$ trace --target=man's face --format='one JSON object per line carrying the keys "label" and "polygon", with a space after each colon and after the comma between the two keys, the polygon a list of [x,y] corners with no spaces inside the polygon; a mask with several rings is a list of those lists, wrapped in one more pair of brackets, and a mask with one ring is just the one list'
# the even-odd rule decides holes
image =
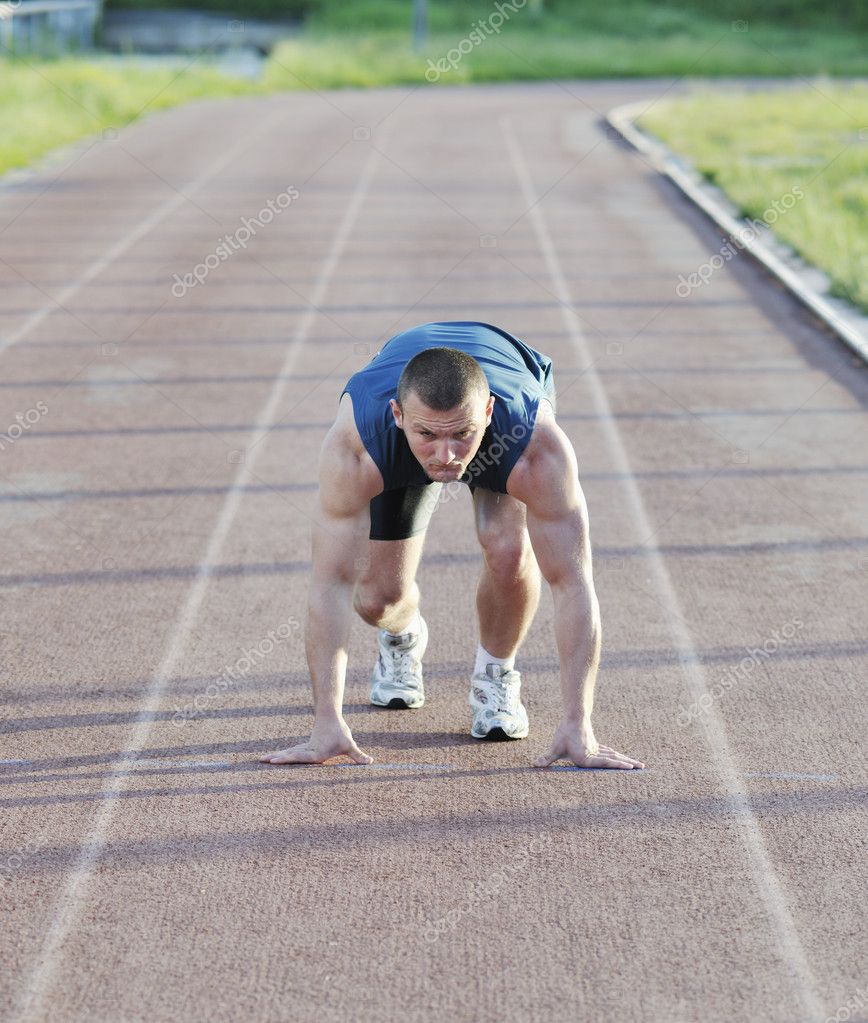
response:
{"label": "man's face", "polygon": [[406,396],[403,411],[393,398],[390,403],[396,425],[404,430],[410,449],[431,480],[438,482],[450,482],[460,478],[479,449],[487,426],[491,420],[495,397],[474,394],[463,404],[444,412],[435,411],[424,405],[413,391]]}

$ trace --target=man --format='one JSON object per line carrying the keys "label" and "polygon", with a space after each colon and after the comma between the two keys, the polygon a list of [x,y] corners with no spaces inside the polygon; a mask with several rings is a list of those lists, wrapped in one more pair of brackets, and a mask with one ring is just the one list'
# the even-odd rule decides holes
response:
{"label": "man", "polygon": [[428,522],[443,488],[469,483],[484,562],[477,593],[480,641],[470,687],[471,735],[480,739],[523,739],[529,730],[514,659],[539,604],[540,570],[553,594],[563,716],[548,752],[533,763],[543,768],[564,757],[579,766],[626,769],[643,768],[642,763],[597,742],[590,722],[600,651],[599,610],[592,579],[587,511],[571,443],[555,421],[552,361],[500,328],[476,321],[427,323],[394,336],[344,387],[337,416],[320,450],[318,502],[314,519],[306,649],[314,695],[315,724],[309,741],[261,758],[271,764],[321,763],[342,753],[361,765],[373,762],[356,744],[341,713],[352,610],[378,629],[378,659],[371,678],[371,703],[386,708],[417,709],[425,703],[422,664],[428,637],[415,580]]}

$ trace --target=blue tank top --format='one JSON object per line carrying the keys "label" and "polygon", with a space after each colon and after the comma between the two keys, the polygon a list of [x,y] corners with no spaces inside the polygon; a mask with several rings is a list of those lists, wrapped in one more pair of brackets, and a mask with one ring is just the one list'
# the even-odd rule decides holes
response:
{"label": "blue tank top", "polygon": [[553,403],[554,389],[551,359],[530,347],[506,331],[492,325],[474,321],[428,322],[393,336],[362,370],[351,376],[340,396],[348,392],[352,398],[355,422],[362,441],[383,476],[386,491],[412,485],[424,485],[432,482],[410,449],[403,430],[396,426],[388,400],[397,397],[397,383],[406,363],[420,351],[434,347],[452,347],[466,352],[480,364],[495,400],[492,417],[478,451],[460,481],[505,494],[507,478],[530,440],[540,399],[546,398]]}

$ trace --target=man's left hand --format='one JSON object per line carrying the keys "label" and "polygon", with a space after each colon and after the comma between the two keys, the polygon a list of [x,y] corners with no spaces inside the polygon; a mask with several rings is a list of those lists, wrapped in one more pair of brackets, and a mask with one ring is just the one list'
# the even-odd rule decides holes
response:
{"label": "man's left hand", "polygon": [[627,756],[610,747],[599,744],[594,737],[593,730],[589,724],[582,726],[562,721],[558,727],[549,752],[534,761],[534,767],[548,767],[560,759],[569,760],[578,767],[605,769],[644,769],[644,763]]}

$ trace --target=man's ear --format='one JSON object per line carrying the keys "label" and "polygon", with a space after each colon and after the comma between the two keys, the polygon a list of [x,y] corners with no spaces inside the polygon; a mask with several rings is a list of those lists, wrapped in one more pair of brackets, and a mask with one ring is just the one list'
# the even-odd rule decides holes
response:
{"label": "man's ear", "polygon": [[490,424],[492,418],[495,399],[494,395],[490,393],[486,409],[486,426]]}
{"label": "man's ear", "polygon": [[390,399],[390,407],[393,414],[394,420],[399,429],[403,429],[403,416],[401,408],[395,399]]}

